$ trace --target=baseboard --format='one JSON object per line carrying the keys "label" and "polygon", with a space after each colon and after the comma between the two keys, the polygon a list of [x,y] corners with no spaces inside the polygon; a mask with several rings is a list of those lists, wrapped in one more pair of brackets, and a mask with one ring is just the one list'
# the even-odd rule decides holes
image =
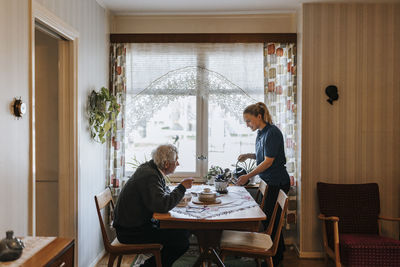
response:
{"label": "baseboard", "polygon": [[103,249],[92,262],[89,266],[90,267],[94,267],[98,264],[105,254],[106,253],[104,249]]}
{"label": "baseboard", "polygon": [[324,258],[325,253],[323,252],[308,252],[300,251],[299,246],[298,248],[297,244],[293,244],[294,247],[299,258]]}

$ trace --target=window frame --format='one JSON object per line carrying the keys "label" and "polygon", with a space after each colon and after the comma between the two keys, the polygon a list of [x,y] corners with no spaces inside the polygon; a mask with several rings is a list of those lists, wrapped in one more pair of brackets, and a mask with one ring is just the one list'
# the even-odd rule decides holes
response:
{"label": "window frame", "polygon": [[[110,43],[262,43],[275,42],[280,43],[284,42],[293,43],[297,43],[297,33],[216,33],[194,34],[187,33],[179,34],[164,34],[110,34]],[[183,178],[194,177],[196,182],[205,182],[204,177],[208,170],[208,96],[200,96],[200,90],[197,90],[196,95],[196,158],[196,168],[195,172],[181,172],[170,175],[171,181],[176,182]],[[126,171],[125,176],[130,176],[134,173]],[[199,159],[202,155],[205,159]]]}

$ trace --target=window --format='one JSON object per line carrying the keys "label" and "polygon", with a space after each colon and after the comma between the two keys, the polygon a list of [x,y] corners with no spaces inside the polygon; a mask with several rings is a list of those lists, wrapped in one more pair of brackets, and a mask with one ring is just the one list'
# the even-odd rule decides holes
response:
{"label": "window", "polygon": [[127,49],[126,68],[127,74],[126,119],[125,146],[126,172],[132,172],[131,161],[143,162],[151,158],[151,151],[160,144],[171,143],[178,147],[180,165],[173,176],[182,177],[190,176],[202,178],[212,164],[231,169],[239,154],[254,152],[255,133],[245,126],[242,117],[243,110],[247,105],[264,100],[264,79],[263,44],[147,44],[128,44]]}

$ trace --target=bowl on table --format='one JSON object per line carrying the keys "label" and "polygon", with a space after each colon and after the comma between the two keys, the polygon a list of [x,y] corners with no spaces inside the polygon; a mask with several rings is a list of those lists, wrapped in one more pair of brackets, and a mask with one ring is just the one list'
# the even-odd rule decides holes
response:
{"label": "bowl on table", "polygon": [[216,200],[217,195],[214,191],[213,193],[210,188],[204,188],[198,195],[198,200],[202,202],[210,203],[214,203]]}

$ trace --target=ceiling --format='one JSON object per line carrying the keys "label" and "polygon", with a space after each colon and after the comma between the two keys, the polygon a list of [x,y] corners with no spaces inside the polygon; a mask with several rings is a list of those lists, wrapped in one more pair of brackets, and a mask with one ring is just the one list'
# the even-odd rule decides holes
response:
{"label": "ceiling", "polygon": [[278,13],[283,13],[294,12],[300,7],[302,2],[390,2],[399,2],[399,0],[96,0],[102,7],[109,9],[112,13],[120,15],[149,15],[178,14],[182,15],[201,14],[255,14]]}

